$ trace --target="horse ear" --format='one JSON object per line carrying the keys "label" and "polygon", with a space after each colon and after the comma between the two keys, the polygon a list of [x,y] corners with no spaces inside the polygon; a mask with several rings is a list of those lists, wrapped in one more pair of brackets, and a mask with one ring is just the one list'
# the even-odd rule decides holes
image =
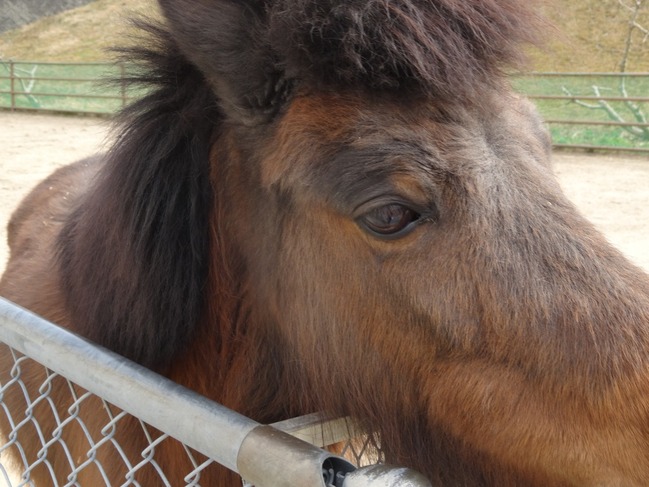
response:
{"label": "horse ear", "polygon": [[172,34],[182,53],[199,68],[213,88],[224,112],[229,118],[246,125],[254,125],[268,120],[274,115],[284,102],[290,87],[282,71],[277,65],[270,49],[264,20],[265,14],[262,2],[214,0],[160,0],[159,2]]}

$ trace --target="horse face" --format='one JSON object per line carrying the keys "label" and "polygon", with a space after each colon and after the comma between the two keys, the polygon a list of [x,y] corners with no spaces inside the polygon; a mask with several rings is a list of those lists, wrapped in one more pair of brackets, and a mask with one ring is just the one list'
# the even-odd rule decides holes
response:
{"label": "horse face", "polygon": [[[467,258],[457,259],[459,243],[468,238],[467,225],[474,203],[467,201],[467,194],[479,199],[477,179],[495,159],[490,157],[483,126],[472,136],[461,124],[446,120],[440,112],[427,105],[402,107],[390,102],[367,104],[361,99],[331,94],[297,97],[280,120],[262,152],[268,154],[255,177],[248,173],[246,194],[255,195],[245,206],[249,212],[236,218],[243,228],[239,244],[245,251],[256,292],[277,325],[294,338],[293,350],[305,360],[318,355],[318,350],[339,351],[342,363],[351,360],[345,343],[370,343],[378,337],[385,337],[384,350],[377,346],[375,361],[384,362],[380,355],[388,351],[397,365],[405,346],[412,355],[417,350],[431,358],[444,343],[458,322],[476,323],[465,315],[476,311],[463,304],[475,294],[471,283],[452,282],[462,278],[455,268]],[[543,150],[539,141],[531,141],[541,159]],[[369,358],[370,350],[363,349],[361,356]],[[473,152],[483,157],[468,159]],[[273,238],[254,238],[261,233]],[[458,299],[447,300],[454,292]]]}
{"label": "horse face", "polygon": [[[511,278],[505,273],[497,277],[492,262],[511,260],[509,244],[509,222],[526,229],[537,227],[546,206],[570,207],[563,198],[550,167],[548,138],[530,104],[510,94],[494,101],[493,112],[464,110],[452,114],[426,101],[404,105],[393,100],[368,102],[360,97],[326,94],[297,97],[277,124],[262,151],[266,154],[248,192],[259,200],[249,203],[250,214],[237,219],[247,228],[240,242],[243,249],[249,241],[260,247],[248,250],[253,280],[279,326],[302,332],[300,340],[310,337],[311,345],[296,344],[301,353],[310,356],[318,344],[356,334],[362,344],[381,327],[386,338],[415,333],[405,345],[431,357],[441,352],[472,353],[483,348],[485,300],[497,278]],[[275,235],[269,242],[251,237],[259,232]]]}
{"label": "horse face", "polygon": [[[567,479],[590,482],[607,474],[590,462],[608,461],[607,452],[592,453],[601,438],[582,437],[566,450],[554,441],[581,421],[580,406],[601,412],[611,383],[633,367],[627,359],[640,352],[647,335],[634,327],[628,300],[645,300],[641,295],[619,299],[639,284],[630,265],[607,243],[565,198],[551,169],[549,137],[530,103],[508,92],[492,93],[481,107],[454,109],[423,100],[415,103],[328,93],[296,96],[272,128],[254,159],[259,161],[236,186],[247,188],[246,214],[237,213],[238,245],[244,252],[252,290],[267,323],[280,331],[292,360],[321,406],[341,414],[358,414],[386,422],[382,408],[401,412],[398,433],[385,423],[379,427],[387,451],[394,450],[399,461],[412,462],[417,449],[426,453],[413,463],[430,475],[457,481],[472,478],[466,458],[481,464],[480,474],[532,485],[549,485]],[[539,426],[539,414],[548,433],[534,448],[536,463],[530,465],[523,447]],[[570,413],[554,423],[548,419],[549,400],[569,403]],[[601,429],[622,443],[629,441],[627,427],[602,423]],[[429,466],[432,457],[465,450],[446,465]],[[326,376],[343,391],[353,390],[357,394],[339,395],[322,383]],[[576,458],[583,453],[600,459],[582,463]],[[638,340],[630,345],[623,336],[637,333]],[[523,473],[501,464],[526,465]]]}

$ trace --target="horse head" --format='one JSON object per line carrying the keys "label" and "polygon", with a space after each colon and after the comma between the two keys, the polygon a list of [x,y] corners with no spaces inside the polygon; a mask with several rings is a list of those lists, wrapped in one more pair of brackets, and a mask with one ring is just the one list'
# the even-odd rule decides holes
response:
{"label": "horse head", "polygon": [[75,208],[58,239],[62,287],[72,328],[262,422],[318,410],[355,417],[376,437],[389,460],[422,470],[437,485],[646,485],[649,481],[649,278],[612,247],[564,196],[551,167],[551,140],[533,106],[512,91],[504,72],[521,57],[520,44],[534,40],[536,19],[524,3],[513,0],[277,1],[159,0],[168,28],[152,28],[158,46],[128,50],[127,55],[143,58],[148,69],[139,79],[154,84],[154,90],[126,113],[127,124],[87,197]]}

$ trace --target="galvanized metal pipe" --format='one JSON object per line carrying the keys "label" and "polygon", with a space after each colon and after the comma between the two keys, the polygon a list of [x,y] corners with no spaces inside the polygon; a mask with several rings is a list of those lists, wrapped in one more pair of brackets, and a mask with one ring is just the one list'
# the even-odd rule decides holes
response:
{"label": "galvanized metal pipe", "polygon": [[[256,487],[274,487],[319,486],[332,485],[337,475],[342,480],[346,474],[357,468],[345,460],[269,426],[260,426],[252,431],[247,437],[241,446],[238,464],[239,473],[248,482]],[[331,477],[332,483],[325,483],[325,478],[329,473]]]}
{"label": "galvanized metal pipe", "polygon": [[25,310],[4,299],[0,299],[0,340],[87,390],[170,435],[198,451],[207,455],[228,468],[236,471],[238,450],[246,436],[260,424],[211,401],[167,379],[112,352],[100,347]]}
{"label": "galvanized metal pipe", "polygon": [[350,473],[346,476],[342,487],[431,487],[431,483],[424,476],[417,472],[410,469],[394,467],[379,464],[358,469]]}
{"label": "galvanized metal pipe", "polygon": [[272,427],[264,425],[228,409],[149,370],[51,323],[32,313],[0,297],[0,341],[31,358],[83,388],[171,436],[240,475],[256,487],[427,487],[431,485],[419,474],[406,469],[390,469],[382,465],[358,470],[346,460]]}

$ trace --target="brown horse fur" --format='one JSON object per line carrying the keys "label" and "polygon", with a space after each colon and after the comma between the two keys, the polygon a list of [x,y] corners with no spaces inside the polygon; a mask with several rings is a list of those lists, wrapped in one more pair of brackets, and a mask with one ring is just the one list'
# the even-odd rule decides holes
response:
{"label": "brown horse fur", "polygon": [[[531,40],[536,21],[522,0],[246,0],[159,0],[169,26],[152,28],[153,46],[125,51],[144,66],[135,80],[150,84],[150,93],[125,112],[120,137],[109,154],[60,170],[33,191],[10,222],[11,258],[0,286],[0,294],[263,423],[318,410],[355,417],[377,435],[389,461],[419,469],[437,486],[647,486],[649,476],[649,278],[615,251],[563,196],[550,167],[550,141],[531,105],[513,94],[501,72],[519,58],[519,44]],[[120,422],[116,436],[129,456],[137,459],[144,440],[133,418]],[[158,450],[175,486],[187,470],[182,454],[166,443]],[[217,468],[202,479],[204,486],[236,485],[236,477]],[[116,483],[125,474],[114,451],[98,452]],[[76,459],[84,456],[82,432],[71,429],[64,438]],[[28,459],[37,456],[36,433],[25,428],[19,436]],[[37,368],[23,363],[23,376],[32,390],[42,381]],[[95,434],[100,427],[92,404],[79,413]],[[36,410],[46,433],[55,427],[50,412]],[[87,469],[80,485],[101,485],[95,470]],[[51,462],[62,477],[65,457],[53,451]],[[158,485],[149,470],[137,478],[142,486]],[[3,399],[15,410],[25,409],[18,396]],[[62,410],[68,407],[61,388],[52,391]],[[39,486],[49,485],[43,470],[32,473]],[[3,354],[2,373],[12,364]]]}

